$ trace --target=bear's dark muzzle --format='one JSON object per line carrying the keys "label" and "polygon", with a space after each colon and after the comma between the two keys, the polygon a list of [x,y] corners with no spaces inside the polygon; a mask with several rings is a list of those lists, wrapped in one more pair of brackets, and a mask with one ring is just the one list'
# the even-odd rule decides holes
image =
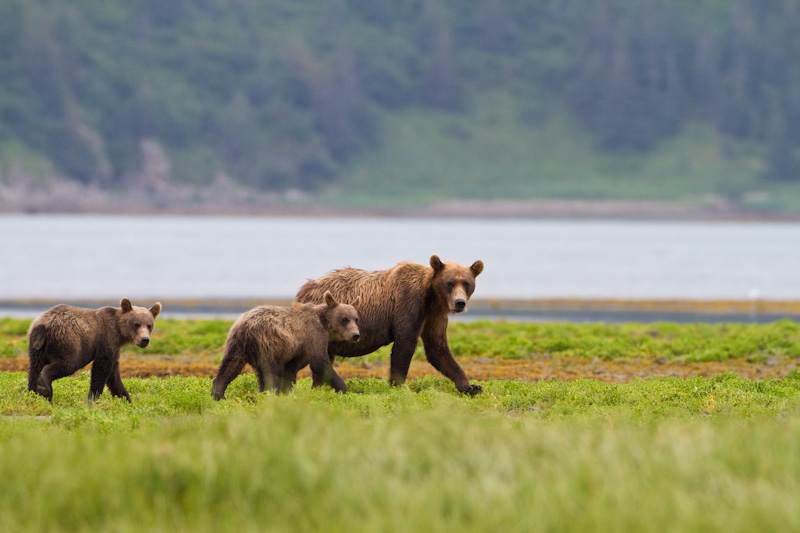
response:
{"label": "bear's dark muzzle", "polygon": [[148,346],[150,341],[150,339],[148,338],[141,338],[138,344],[139,347],[143,348]]}
{"label": "bear's dark muzzle", "polygon": [[358,333],[354,333],[352,336],[352,341],[358,341],[360,337],[360,334]]}
{"label": "bear's dark muzzle", "polygon": [[462,312],[466,307],[466,301],[463,299],[457,299],[455,302],[455,311],[458,312]]}

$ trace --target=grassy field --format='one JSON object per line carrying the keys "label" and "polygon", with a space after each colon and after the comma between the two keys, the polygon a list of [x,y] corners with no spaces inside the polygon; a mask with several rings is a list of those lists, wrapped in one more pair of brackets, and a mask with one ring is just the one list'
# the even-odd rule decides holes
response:
{"label": "grassy field", "polygon": [[[669,360],[692,361],[720,361],[744,358],[751,361],[764,360],[772,356],[785,356],[795,359],[800,358],[800,324],[787,320],[764,324],[724,323],[720,324],[632,323],[613,324],[599,323],[578,323],[496,322],[484,321],[456,322],[449,325],[448,334],[452,351],[456,357],[495,357],[509,359],[525,359],[534,355],[571,356],[609,360],[664,357]],[[220,361],[227,332],[233,321],[219,319],[205,320],[158,319],[151,346],[144,351],[129,345],[122,353],[147,357],[167,357],[175,359]],[[0,318],[0,357],[27,357],[26,332],[31,320],[25,319]],[[385,347],[359,360],[388,360],[389,347]],[[414,358],[424,358],[424,352],[420,343]]]}
{"label": "grassy field", "polygon": [[[113,531],[408,531],[588,530],[687,531],[786,531],[800,528],[800,372],[793,370],[780,379],[747,380],[730,373],[710,378],[648,378],[614,384],[588,379],[561,381],[487,380],[479,397],[460,396],[449,381],[431,375],[394,389],[383,379],[348,379],[348,386],[363,393],[342,395],[327,389],[312,389],[306,377],[290,395],[259,394],[252,373],[233,381],[226,400],[215,404],[210,396],[211,377],[132,378],[124,381],[135,403],[129,404],[104,394],[96,404],[87,405],[88,371],[56,382],[54,403],[26,391],[23,372],[0,372],[0,531]],[[522,358],[544,352],[553,357],[630,358],[798,358],[800,327],[791,321],[765,325],[642,325],[475,323],[452,324],[450,336],[457,357]],[[147,352],[156,357],[217,359],[229,321],[163,321]],[[28,321],[0,320],[0,343],[7,357],[17,357]]]}

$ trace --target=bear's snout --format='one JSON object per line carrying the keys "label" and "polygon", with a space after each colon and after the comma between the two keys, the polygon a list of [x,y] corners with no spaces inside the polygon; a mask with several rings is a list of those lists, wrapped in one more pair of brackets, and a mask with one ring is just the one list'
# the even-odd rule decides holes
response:
{"label": "bear's snout", "polygon": [[360,337],[360,333],[357,332],[352,335],[352,341],[358,341]]}
{"label": "bear's snout", "polygon": [[147,337],[143,337],[145,338],[141,338],[138,343],[137,343],[139,347],[143,348],[148,346],[150,341],[151,340]]}
{"label": "bear's snout", "polygon": [[456,312],[461,312],[465,310],[466,306],[466,300],[460,298],[455,300],[454,306]]}

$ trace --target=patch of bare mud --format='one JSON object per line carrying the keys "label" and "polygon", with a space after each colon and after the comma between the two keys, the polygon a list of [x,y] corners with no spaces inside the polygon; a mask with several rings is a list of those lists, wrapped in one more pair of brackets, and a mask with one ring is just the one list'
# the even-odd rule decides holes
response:
{"label": "patch of bare mud", "polygon": [[[495,358],[463,358],[458,360],[470,380],[484,381],[490,379],[507,380],[520,380],[530,382],[551,379],[567,381],[585,378],[614,383],[623,383],[638,379],[654,377],[668,377],[687,378],[696,376],[709,377],[731,372],[750,380],[783,377],[796,368],[796,360],[784,357],[772,357],[764,361],[750,362],[743,360],[732,360],[720,362],[683,362],[658,359],[615,361],[590,360],[578,357],[542,357],[521,360],[514,360]],[[198,376],[202,377],[215,376],[219,364],[208,361],[201,362],[149,359],[145,357],[123,358],[120,365],[123,378],[140,377]],[[389,371],[388,363],[383,361],[364,362],[337,361],[334,366],[343,378],[366,378],[387,379]],[[428,362],[414,360],[410,368],[408,379],[416,379],[429,375],[441,376]],[[0,371],[27,372],[28,358],[0,359]],[[306,368],[300,372],[300,377],[310,377],[310,370]]]}

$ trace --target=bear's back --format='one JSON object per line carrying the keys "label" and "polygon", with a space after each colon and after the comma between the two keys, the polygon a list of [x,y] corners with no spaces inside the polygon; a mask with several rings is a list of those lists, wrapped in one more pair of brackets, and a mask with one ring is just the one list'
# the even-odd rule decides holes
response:
{"label": "bear's back", "polygon": [[100,326],[97,311],[88,309],[71,306],[64,304],[60,304],[46,311],[34,320],[31,324],[30,328],[31,332],[36,326],[44,326],[48,332],[52,334],[73,335],[80,335],[84,336],[96,329]]}
{"label": "bear's back", "polygon": [[359,314],[363,320],[381,322],[394,313],[395,303],[402,301],[407,305],[409,300],[423,301],[432,270],[421,264],[410,262],[402,262],[387,270],[369,271],[351,268],[336,270],[315,280],[309,280],[301,287],[296,296],[297,302],[308,303],[320,303],[324,301],[324,293],[329,290],[338,301],[349,303],[361,299]]}
{"label": "bear's back", "polygon": [[317,335],[325,331],[320,323],[319,314],[314,305],[300,305],[293,307],[267,306],[261,306],[251,309],[240,316],[231,328],[228,337],[229,342],[240,342],[246,339],[254,340],[260,344],[268,346],[276,351],[295,351],[304,344],[308,335]]}

